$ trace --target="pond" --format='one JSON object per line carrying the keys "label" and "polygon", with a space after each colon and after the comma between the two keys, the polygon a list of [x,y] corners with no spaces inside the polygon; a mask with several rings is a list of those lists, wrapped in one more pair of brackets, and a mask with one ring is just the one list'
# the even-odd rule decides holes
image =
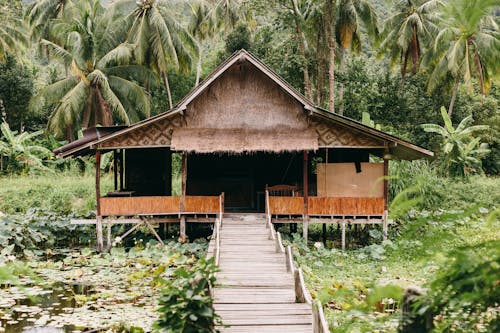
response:
{"label": "pond", "polygon": [[9,297],[5,290],[0,290],[0,294],[4,294],[0,303],[0,332],[9,333],[16,333],[20,332],[31,333],[58,333],[75,332],[79,330],[73,325],[63,325],[63,327],[46,327],[44,326],[50,318],[62,313],[71,313],[75,308],[79,307],[78,298],[89,296],[93,291],[91,287],[87,285],[77,284],[68,284],[56,283],[49,289],[45,289],[38,286],[21,288],[15,287],[9,288]]}

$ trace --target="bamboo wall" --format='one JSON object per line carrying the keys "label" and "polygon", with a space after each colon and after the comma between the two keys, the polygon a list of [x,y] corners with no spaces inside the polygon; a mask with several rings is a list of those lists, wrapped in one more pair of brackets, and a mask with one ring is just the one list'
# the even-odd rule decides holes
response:
{"label": "bamboo wall", "polygon": [[186,206],[182,211],[181,206],[182,196],[145,196],[143,197],[104,197],[100,199],[101,211],[101,216],[123,216],[146,215],[162,215],[177,214],[182,212],[215,214],[219,212],[219,196],[198,196],[194,197],[186,196]]}
{"label": "bamboo wall", "polygon": [[269,210],[271,214],[284,215],[302,215],[304,212],[304,197],[289,197],[273,196],[269,196]]}
{"label": "bamboo wall", "polygon": [[[341,215],[356,216],[383,215],[384,211],[384,198],[364,198],[342,197],[308,197],[308,215],[329,216]],[[304,197],[283,197],[271,196],[269,199],[269,208],[271,215],[300,215],[304,214]]]}

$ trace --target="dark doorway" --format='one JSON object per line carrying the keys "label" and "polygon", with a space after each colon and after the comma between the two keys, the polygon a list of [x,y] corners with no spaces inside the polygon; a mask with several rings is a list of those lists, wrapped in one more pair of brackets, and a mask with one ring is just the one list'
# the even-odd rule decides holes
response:
{"label": "dark doorway", "polygon": [[126,190],[135,192],[134,195],[141,196],[147,195],[160,196],[171,194],[171,151],[167,148],[140,148],[138,149],[129,149],[125,151],[125,178]]}
{"label": "dark doorway", "polygon": [[271,185],[282,184],[299,185],[302,178],[302,153],[285,153],[281,154],[254,153],[250,154],[233,155],[223,154],[194,154],[188,156],[187,195],[219,195],[221,191],[225,193],[225,204],[226,210],[241,211],[264,211],[264,192],[266,184]]}

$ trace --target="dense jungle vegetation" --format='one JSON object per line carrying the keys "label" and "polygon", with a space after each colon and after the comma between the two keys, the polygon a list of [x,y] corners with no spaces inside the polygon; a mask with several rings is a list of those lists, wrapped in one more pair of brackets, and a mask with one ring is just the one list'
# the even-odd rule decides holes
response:
{"label": "dense jungle vegetation", "polygon": [[[68,331],[137,332],[149,331],[192,332],[202,322],[210,333],[218,320],[204,291],[217,267],[204,259],[208,240],[202,234],[189,244],[175,243],[176,230],[170,230],[168,244],[160,247],[146,229],[127,240],[116,239],[112,253],[95,254],[93,227],[71,225],[69,219],[95,217],[94,162],[93,158],[56,159],[50,150],[81,137],[84,127],[129,124],[170,109],[230,54],[242,48],[249,50],[320,107],[376,127],[434,151],[437,157],[428,161],[391,161],[391,241],[383,242],[379,228],[351,229],[348,233],[351,249],[338,251],[339,230],[331,229],[323,241],[320,230],[312,229],[312,240],[307,244],[297,235],[288,234],[313,296],[323,302],[331,332],[500,332],[500,179],[500,60],[500,6],[497,0],[138,0],[70,0],[0,1],[0,332],[18,332],[26,326],[56,326]],[[414,285],[423,289],[415,305],[403,318],[401,301],[405,288]],[[105,154],[102,163],[104,189],[111,188],[110,163]]]}

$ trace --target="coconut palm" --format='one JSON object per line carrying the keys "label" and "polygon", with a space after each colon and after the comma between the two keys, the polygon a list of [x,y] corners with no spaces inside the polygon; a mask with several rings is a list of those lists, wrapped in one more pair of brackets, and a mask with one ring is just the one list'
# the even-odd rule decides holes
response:
{"label": "coconut palm", "polygon": [[[38,42],[42,39],[50,40],[51,29],[53,20],[59,18],[61,18],[67,8],[73,5],[73,0],[40,0],[32,3],[26,10],[26,19],[31,29],[30,33],[32,40]],[[49,58],[48,48],[45,50],[47,58]]]}
{"label": "coconut palm", "polygon": [[[345,52],[351,50],[358,53],[361,49],[361,37],[360,24],[366,28],[368,35],[374,38],[378,38],[378,22],[377,15],[369,0],[340,0],[338,4],[337,14],[335,25],[337,44],[340,50],[340,72],[344,72],[345,56]],[[343,114],[343,96],[344,86],[341,84],[339,95],[339,114]]]}
{"label": "coconut palm", "polygon": [[22,18],[17,16],[15,12],[8,6],[3,4],[0,7],[0,22],[3,22],[0,26],[0,62],[5,63],[7,54],[18,55],[24,50],[28,43],[28,38],[26,26]]}
{"label": "coconut palm", "polygon": [[386,54],[389,58],[392,66],[400,61],[402,82],[404,83],[410,60],[413,75],[418,71],[423,51],[423,43],[429,42],[436,33],[437,29],[435,22],[436,11],[443,6],[443,2],[439,0],[398,0],[395,5],[395,14],[391,16],[384,22],[384,26],[381,35],[381,41],[379,47],[379,56]]}
{"label": "coconut palm", "polygon": [[98,0],[89,0],[80,2],[65,13],[64,17],[54,21],[53,32],[57,43],[42,39],[42,44],[51,50],[55,56],[66,66],[71,69],[70,74],[65,78],[43,88],[30,102],[30,107],[35,110],[50,104],[54,109],[50,117],[48,126],[49,130],[59,137],[64,136],[71,141],[76,130],[81,127],[85,128],[94,125],[111,125],[115,123],[128,124],[149,115],[149,99],[142,87],[129,79],[143,80],[148,73],[146,69],[140,66],[127,64],[127,60],[133,50],[124,46],[109,50],[106,26],[100,18],[103,10]]}
{"label": "coconut palm", "polygon": [[456,79],[448,111],[448,116],[452,114],[459,84],[462,80],[472,92],[472,81],[473,77],[477,78],[480,93],[484,96],[490,88],[492,76],[499,74],[500,66],[498,59],[500,55],[500,32],[498,26],[497,17],[490,15],[498,5],[498,0],[452,0],[445,7],[440,18],[440,30],[435,39],[434,46],[426,60],[432,68],[428,83],[429,90],[433,90],[449,75]]}
{"label": "coconut palm", "polygon": [[203,53],[203,42],[208,39],[213,37],[218,30],[223,29],[226,35],[230,28],[234,28],[238,24],[240,24],[250,19],[249,11],[247,11],[242,0],[198,0],[189,2],[190,16],[190,20],[188,28],[189,33],[193,36],[197,43],[198,47],[198,52],[196,72],[196,78],[195,87],[199,84],[202,68],[201,68]]}
{"label": "coconut palm", "polygon": [[171,3],[165,0],[119,0],[113,4],[108,15],[114,22],[114,26],[118,27],[114,34],[118,40],[123,39],[129,45],[133,45],[133,56],[136,62],[141,65],[148,65],[162,78],[167,90],[170,109],[173,105],[167,73],[169,69],[179,69],[187,71],[191,68],[193,58],[197,56],[197,44],[189,32],[175,18]]}
{"label": "coconut palm", "polygon": [[479,125],[471,126],[473,122],[472,115],[463,119],[455,129],[451,120],[443,106],[441,110],[444,126],[433,124],[424,124],[420,126],[427,132],[439,134],[442,140],[440,153],[436,161],[440,167],[440,170],[449,175],[466,175],[472,169],[480,168],[481,164],[481,160],[489,151],[486,144],[480,144],[481,137],[474,137],[475,133],[489,129],[489,126],[483,125]]}

